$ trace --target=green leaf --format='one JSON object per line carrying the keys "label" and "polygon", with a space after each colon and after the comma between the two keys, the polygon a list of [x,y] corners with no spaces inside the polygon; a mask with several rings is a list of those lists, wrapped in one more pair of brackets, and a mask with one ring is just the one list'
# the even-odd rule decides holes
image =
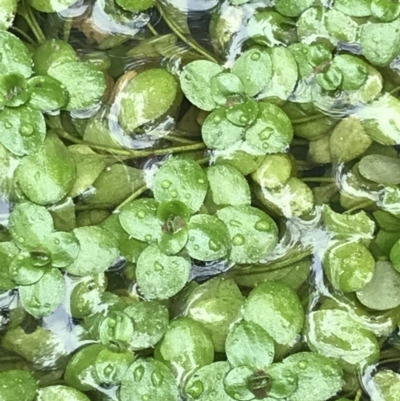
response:
{"label": "green leaf", "polygon": [[48,209],[52,217],[54,222],[54,226],[56,230],[69,232],[73,230],[76,226],[75,205],[72,198],[68,197],[63,199],[62,201],[56,204],[49,207]]}
{"label": "green leaf", "polygon": [[228,253],[231,247],[231,241],[228,229],[224,223],[216,217],[212,216],[199,214],[191,218],[188,227],[188,232],[189,240],[186,245],[186,249],[190,257],[197,260],[206,261],[213,261],[225,257]]}
{"label": "green leaf", "polygon": [[273,363],[275,351],[274,342],[271,336],[259,325],[250,321],[244,321],[235,325],[228,334],[225,345],[227,358],[232,367],[246,366],[251,367],[253,371],[260,370],[264,370]]}
{"label": "green leaf", "polygon": [[295,217],[299,217],[308,214],[313,210],[314,204],[314,200],[313,193],[306,183],[295,177],[291,177],[283,187],[272,190],[268,190],[267,188],[256,188],[255,193],[257,197],[268,209],[272,210],[278,214],[288,218]]}
{"label": "green leaf", "polygon": [[[208,365],[213,362],[214,356],[214,348],[211,340],[207,332],[201,324],[189,318],[179,318],[170,322],[168,330],[162,340],[157,346],[155,353],[155,358],[166,364],[173,372],[179,383],[185,375],[192,373],[196,369]],[[186,344],[183,349],[182,344]]]}
{"label": "green leaf", "polygon": [[0,0],[0,30],[6,30],[12,26],[13,22],[17,9],[18,0]]}
{"label": "green leaf", "polygon": [[332,42],[336,42],[331,37],[325,25],[326,15],[328,10],[320,6],[318,7],[313,7],[309,8],[302,13],[297,22],[297,32],[298,40],[302,43],[309,44],[322,43],[332,47]]}
{"label": "green leaf", "polygon": [[390,232],[400,232],[400,219],[397,217],[393,215],[388,212],[380,210],[378,210],[372,213],[374,217],[380,228]]}
{"label": "green leaf", "polygon": [[212,77],[210,82],[210,86],[212,97],[216,104],[223,106],[229,104],[231,97],[234,98],[244,94],[244,87],[242,82],[239,77],[232,73],[222,72]]}
{"label": "green leaf", "polygon": [[29,5],[35,9],[41,12],[48,13],[53,13],[60,12],[65,10],[74,4],[76,2],[73,0],[28,0]]}
{"label": "green leaf", "polygon": [[382,67],[387,66],[398,56],[398,48],[400,44],[400,39],[397,33],[400,26],[400,22],[397,18],[395,21],[388,23],[376,23],[368,22],[362,26],[360,36],[360,41],[363,53],[367,60],[371,62],[374,66],[378,66]]}
{"label": "green leaf", "polygon": [[226,108],[221,107],[214,110],[208,115],[203,124],[201,130],[204,143],[211,149],[219,149],[223,150],[239,141],[244,133],[243,127],[233,124],[228,118],[226,112]]}
{"label": "green leaf", "polygon": [[189,278],[191,263],[186,259],[179,256],[168,256],[162,253],[156,244],[152,244],[143,251],[138,259],[136,273],[138,284],[143,295],[148,299],[158,299],[160,300],[167,299],[178,293],[185,285]]}
{"label": "green leaf", "polygon": [[375,229],[375,225],[372,219],[363,211],[358,212],[354,214],[342,214],[334,212],[328,205],[324,205],[322,212],[322,220],[326,228],[334,238],[341,239],[350,239],[354,240],[367,239],[372,239]]}
{"label": "green leaf", "polygon": [[14,257],[16,257],[18,253],[18,249],[13,242],[0,242],[0,292],[10,290],[16,287],[16,285],[11,278],[9,274],[9,267]]}
{"label": "green leaf", "polygon": [[76,228],[73,232],[79,242],[80,251],[74,262],[66,267],[66,271],[77,276],[87,276],[101,273],[108,269],[117,259],[119,255],[118,242],[112,233],[103,228],[94,226],[84,227]]}
{"label": "green leaf", "polygon": [[13,239],[19,248],[29,251],[39,248],[40,249],[44,241],[54,230],[54,225],[51,215],[46,208],[39,206],[29,202],[23,202],[16,205],[10,215],[10,232]]}
{"label": "green leaf", "polygon": [[334,8],[343,13],[355,17],[367,17],[371,15],[371,0],[335,0]]}
{"label": "green leaf", "polygon": [[266,372],[269,377],[272,383],[268,395],[274,399],[280,399],[288,397],[291,398],[294,392],[298,389],[299,375],[291,369],[285,364],[281,363],[275,363],[267,368]]}
{"label": "green leaf", "polygon": [[121,164],[115,164],[110,167],[107,167],[96,179],[90,189],[82,194],[82,199],[87,205],[96,206],[100,206],[103,208],[107,208],[116,207],[132,194],[145,185],[144,175],[143,170]]}
{"label": "green leaf", "polygon": [[12,260],[9,269],[9,277],[18,285],[29,285],[34,284],[41,280],[45,273],[46,268],[41,266],[35,266],[34,261],[30,254],[26,252],[22,252]]}
{"label": "green leaf", "polygon": [[217,212],[217,216],[225,223],[228,228],[232,243],[232,248],[229,257],[230,260],[237,263],[246,263],[258,261],[265,257],[273,251],[278,241],[278,229],[274,221],[266,214],[260,210],[250,206],[244,205],[240,206],[231,206],[223,208]]}
{"label": "green leaf", "polygon": [[242,309],[244,302],[242,298],[226,297],[217,297],[197,302],[194,306],[189,307],[187,316],[199,322],[207,330],[211,337],[214,347],[215,352],[225,352],[225,345],[228,334],[230,332],[232,325],[242,319]]}
{"label": "green leaf", "polygon": [[80,248],[78,240],[73,233],[67,232],[55,232],[46,237],[43,242],[43,246],[49,253],[51,257],[51,263],[53,267],[64,268],[70,265],[77,257],[80,251]]}
{"label": "green leaf", "polygon": [[245,134],[247,142],[259,150],[268,153],[286,152],[293,138],[293,128],[290,120],[286,114],[278,107],[270,103],[259,103],[260,112],[259,117],[253,125],[247,128]]}
{"label": "green leaf", "polygon": [[240,55],[240,56],[235,62],[232,68],[232,73],[239,77],[243,84],[246,95],[251,96],[255,96],[265,88],[268,84],[272,75],[272,62],[271,58],[267,52],[259,49],[249,49]]}
{"label": "green leaf", "polygon": [[30,77],[32,73],[32,64],[30,55],[28,49],[22,41],[17,37],[9,32],[2,30],[0,33],[0,46],[1,52],[0,67],[1,75],[16,73],[20,74],[26,78]]}
{"label": "green leaf", "polygon": [[60,305],[64,297],[66,288],[63,276],[59,270],[53,268],[46,271],[42,278],[38,282],[31,285],[18,287],[20,299],[22,305],[28,313],[37,318],[45,317],[51,315]]}
{"label": "green leaf", "polygon": [[279,13],[285,16],[290,17],[297,17],[301,15],[305,10],[313,5],[314,1],[312,0],[277,0],[275,7]]}
{"label": "green leaf", "polygon": [[392,21],[397,18],[400,14],[400,5],[389,0],[372,0],[371,7],[371,12],[373,17],[383,22],[388,22]]}
{"label": "green leaf", "polygon": [[157,69],[153,68],[140,73],[128,82],[117,96],[121,98],[120,103],[120,108],[118,117],[120,124],[124,130],[131,133],[137,128],[161,116],[169,110],[175,99],[178,92],[177,83],[173,75],[163,69]]}
{"label": "green leaf", "polygon": [[121,385],[120,392],[121,401],[137,401],[152,400],[175,401],[179,398],[179,392],[174,378],[170,370],[162,363],[149,357],[148,359],[139,359],[132,364],[126,373]]}
{"label": "green leaf", "polygon": [[376,264],[376,268],[372,280],[361,289],[362,290],[357,291],[357,297],[361,303],[370,309],[377,310],[386,310],[398,307],[400,304],[400,274],[395,270],[390,262],[382,261],[378,261]]}
{"label": "green leaf", "polygon": [[399,272],[400,272],[400,240],[397,240],[393,246],[392,247],[390,253],[390,259],[393,264],[394,268]]}
{"label": "green leaf", "polygon": [[142,170],[121,164],[115,164],[110,167],[107,167],[96,179],[90,189],[81,195],[84,203],[88,205],[109,208],[115,207],[121,203],[137,190],[145,185],[144,174]]}
{"label": "green leaf", "polygon": [[121,352],[120,351],[116,352],[110,349],[106,349],[101,351],[97,356],[95,363],[96,372],[99,382],[103,383],[107,385],[117,385],[121,383],[128,369],[133,362],[135,358],[133,353],[129,350]]}
{"label": "green leaf", "polygon": [[351,17],[346,15],[341,12],[334,9],[329,9],[325,15],[325,19],[324,24],[330,35],[331,35],[336,39],[343,42],[348,43],[354,43],[357,41],[359,33],[359,25]]}
{"label": "green leaf", "polygon": [[59,39],[50,39],[44,43],[39,46],[36,50],[33,56],[34,69],[37,75],[43,76],[46,75],[50,67],[65,63],[76,61],[77,57],[75,51],[71,45],[64,41]]}
{"label": "green leaf", "polygon": [[226,110],[226,116],[230,122],[238,126],[245,126],[253,123],[257,118],[259,114],[259,105],[257,101],[249,98],[243,102],[236,103],[234,99],[232,104],[230,105],[230,99],[227,103],[229,106]]}
{"label": "green leaf", "polygon": [[221,164],[217,164],[208,168],[206,172],[209,185],[209,193],[214,203],[218,206],[226,206],[230,205],[234,206],[239,205],[248,205],[251,203],[250,188],[248,183],[244,176],[233,166]]}
{"label": "green leaf", "polygon": [[48,71],[48,75],[59,81],[65,88],[69,95],[69,102],[65,108],[69,111],[85,109],[95,105],[100,100],[104,93],[106,88],[106,82],[104,74],[89,63],[81,62],[66,62],[61,64],[52,64]]}
{"label": "green leaf", "polygon": [[338,365],[331,359],[313,352],[298,352],[284,359],[283,364],[288,369],[298,376],[298,386],[295,392],[290,397],[291,401],[325,401],[336,395],[337,392],[342,389],[343,381],[343,376],[342,371]]}
{"label": "green leaf", "polygon": [[37,76],[28,80],[28,87],[31,93],[28,105],[33,108],[46,112],[53,112],[65,106],[68,102],[68,94],[59,81],[49,76]]}
{"label": "green leaf", "polygon": [[134,12],[147,10],[152,7],[156,5],[156,0],[116,0],[117,4],[120,6],[125,10]]}
{"label": "green leaf", "polygon": [[5,401],[32,401],[36,399],[38,389],[38,385],[36,380],[31,373],[23,370],[13,370],[15,369],[2,372],[0,372],[0,387],[2,390],[2,399]]}
{"label": "green leaf", "polygon": [[272,61],[273,74],[270,83],[261,93],[259,97],[263,99],[267,98],[273,100],[287,100],[294,90],[298,79],[298,69],[296,61],[290,51],[286,48],[279,46],[268,50]]}
{"label": "green leaf", "polygon": [[150,243],[158,240],[161,234],[161,223],[157,216],[157,208],[158,204],[154,199],[148,198],[142,198],[130,202],[123,207],[119,216],[119,220],[122,227],[130,236],[138,240]]}
{"label": "green leaf", "polygon": [[134,330],[132,319],[126,313],[118,311],[112,311],[103,319],[99,326],[99,339],[102,344],[109,346],[113,344],[119,344],[128,345],[132,338]]}
{"label": "green leaf", "polygon": [[46,127],[44,118],[41,112],[25,105],[18,108],[5,108],[0,113],[0,142],[10,151],[17,156],[30,155],[35,153],[42,147],[46,134]]}
{"label": "green leaf", "polygon": [[17,107],[22,105],[27,102],[31,95],[26,78],[22,74],[18,73],[9,73],[11,74],[0,75],[0,96],[1,106],[13,107]]}
{"label": "green leaf", "polygon": [[375,155],[368,155],[362,158],[358,166],[358,169],[361,175],[366,179],[383,185],[400,184],[400,159],[377,154]]}
{"label": "green leaf", "polygon": [[[261,186],[270,189],[280,188],[286,184],[290,177],[292,172],[292,164],[291,160],[289,156],[285,154],[272,154],[266,156],[262,164],[251,176],[254,181]],[[211,181],[210,184],[211,187]]]}
{"label": "green leaf", "polygon": [[386,369],[383,369],[377,372],[369,383],[367,388],[371,391],[371,395],[378,400],[389,401],[396,401],[396,397],[398,396],[400,389],[400,375],[390,370]]}
{"label": "green leaf", "polygon": [[190,378],[187,383],[184,390],[188,401],[232,401],[232,398],[226,393],[223,380],[230,370],[229,363],[227,362],[214,362],[197,370]]}
{"label": "green leaf", "polygon": [[338,361],[345,371],[350,372],[376,362],[379,357],[379,346],[377,340],[373,334],[359,323],[352,319],[351,314],[347,312],[339,310],[320,310],[309,314],[305,335],[307,343],[311,350],[322,354],[327,357]]}
{"label": "green leaf", "polygon": [[[288,287],[282,284],[273,282],[264,283],[253,289],[247,299],[244,312],[244,316],[245,320],[258,324],[273,338],[276,343],[286,345],[291,345],[302,330],[304,321],[304,312],[300,300],[294,291]],[[260,310],[264,311],[261,315]]]}
{"label": "green leaf", "polygon": [[341,242],[330,247],[324,257],[324,270],[329,280],[332,284],[334,288],[345,292],[353,292],[362,289],[365,285],[371,281],[375,270],[375,261],[372,255],[366,247],[360,243],[356,242]]}
{"label": "green leaf", "polygon": [[45,141],[42,149],[35,154],[28,156],[22,159],[16,171],[16,179],[23,192],[30,200],[38,204],[43,205],[52,204],[56,203],[66,196],[71,188],[75,179],[76,170],[74,162],[70,154],[65,146],[57,136],[53,135],[48,135]]}
{"label": "green leaf", "polygon": [[207,192],[208,184],[206,176],[198,163],[191,159],[187,158],[181,158],[175,157],[168,160],[160,167],[155,176],[154,190],[154,197],[156,201],[161,202],[178,200],[187,205],[191,212],[193,213],[199,210],[203,203]]}
{"label": "green leaf", "polygon": [[133,335],[130,341],[130,348],[133,350],[139,350],[153,348],[162,338],[168,329],[169,317],[169,312],[165,305],[155,301],[148,301],[146,302],[137,302],[127,307],[124,311],[132,320],[134,325],[134,330]]}
{"label": "green leaf", "polygon": [[183,92],[191,103],[202,110],[209,111],[213,110],[216,106],[216,104],[213,98],[210,85],[211,79],[218,74],[224,71],[222,67],[215,63],[204,60],[197,60],[190,63],[184,67],[180,76],[180,81]]}
{"label": "green leaf", "polygon": [[329,144],[332,161],[346,163],[359,157],[368,149],[372,142],[371,138],[367,136],[363,127],[362,123],[358,117],[350,116],[338,122],[331,135]]}
{"label": "green leaf", "polygon": [[343,81],[343,73],[341,69],[336,64],[332,64],[329,68],[329,70],[325,72],[317,73],[316,78],[317,83],[324,89],[328,91],[334,91],[340,87]]}
{"label": "green leaf", "polygon": [[81,319],[93,314],[96,313],[96,310],[102,301],[101,296],[103,292],[103,288],[96,282],[93,275],[93,277],[89,277],[75,285],[71,292],[69,302],[70,300],[70,313],[74,318]]}
{"label": "green leaf", "polygon": [[341,85],[341,89],[346,90],[356,90],[360,88],[366,81],[369,73],[368,68],[368,64],[363,61],[355,56],[346,54],[344,55],[336,55],[333,62],[333,66],[337,66],[341,70],[343,78]]}
{"label": "green leaf", "polygon": [[254,373],[252,369],[247,366],[238,366],[240,367],[235,367],[228,372],[224,379],[224,388],[226,392],[232,399],[245,401],[255,399],[255,395],[249,390],[249,383]]}
{"label": "green leaf", "polygon": [[37,401],[62,401],[66,400],[71,401],[90,401],[90,399],[83,393],[71,387],[66,386],[62,385],[52,385],[47,387],[39,389],[37,397]]}
{"label": "green leaf", "polygon": [[185,246],[188,240],[188,232],[187,228],[183,228],[174,233],[170,233],[162,232],[162,233],[159,239],[158,244],[160,251],[168,255],[174,255],[180,252]]}

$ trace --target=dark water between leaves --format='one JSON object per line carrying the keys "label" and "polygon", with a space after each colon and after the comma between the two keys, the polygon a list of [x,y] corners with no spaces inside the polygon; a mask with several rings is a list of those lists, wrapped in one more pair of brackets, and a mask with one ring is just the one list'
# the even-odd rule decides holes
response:
{"label": "dark water between leaves", "polygon": [[[16,368],[31,371],[42,386],[77,383],[77,379],[64,378],[65,366],[78,349],[100,342],[101,334],[94,333],[109,309],[118,314],[122,299],[125,308],[138,300],[158,299],[170,310],[170,319],[188,315],[219,329],[217,323],[200,314],[218,314],[213,308],[189,312],[186,303],[192,290],[216,276],[232,280],[249,301],[253,289],[265,282],[277,282],[291,289],[303,307],[307,324],[299,329],[289,344],[275,344],[275,361],[309,350],[322,354],[344,367],[337,394],[314,399],[320,401],[352,400],[393,401],[400,400],[400,253],[396,248],[400,240],[400,165],[397,145],[400,141],[399,61],[400,42],[387,39],[400,31],[400,10],[379,14],[379,0],[371,11],[361,11],[369,1],[352,1],[354,16],[343,1],[326,2],[290,1],[248,1],[186,0],[161,1],[147,11],[135,13],[124,11],[114,0],[79,1],[59,13],[42,13],[22,3],[32,14],[28,22],[19,14],[10,31],[24,40],[31,36],[30,51],[34,53],[40,38],[33,30],[40,29],[47,40],[60,39],[72,46],[81,61],[89,62],[106,76],[105,94],[81,107],[45,113],[47,128],[55,130],[65,146],[89,146],[84,155],[106,155],[98,172],[74,192],[70,187],[60,199],[47,202],[40,190],[34,196],[13,173],[28,153],[18,154],[5,145],[0,157],[10,163],[0,178],[0,244],[15,241],[9,217],[14,207],[26,200],[48,207],[58,231],[71,232],[83,227],[120,225],[111,220],[135,199],[154,197],[160,166],[174,154],[184,154],[204,169],[216,165],[230,165],[241,178],[220,178],[213,183],[232,198],[232,206],[244,191],[252,206],[268,214],[276,224],[279,241],[257,259],[248,256],[258,248],[246,247],[246,258],[233,257],[227,252],[221,257],[196,259],[196,248],[183,247],[167,255],[182,255],[190,261],[190,271],[181,288],[164,297],[143,280],[140,287],[138,267],[141,252],[153,242],[128,231],[119,236],[120,249],[105,273],[94,268],[89,274],[60,265],[66,294],[50,314],[43,314],[35,302],[36,290],[20,305],[21,282],[13,288],[0,287],[0,373]],[[252,81],[269,71],[268,86],[246,96],[231,89],[232,81],[216,83],[213,89],[227,104],[201,109],[204,99],[185,81],[181,70],[192,61],[207,60],[234,71],[236,59],[252,48],[267,54],[270,66],[246,64]],[[216,109],[240,106],[253,97],[258,104],[272,104],[264,125],[254,135],[250,132],[261,118],[261,110],[250,124],[234,124],[224,115],[225,126],[210,125]],[[153,68],[168,71],[182,86],[165,106],[164,102],[172,90],[164,81],[153,82],[154,96],[141,93],[141,102],[126,90],[136,77]],[[96,401],[158,401],[147,397],[120,395],[118,382],[100,382],[77,388]],[[182,400],[219,401],[218,394],[190,391],[196,387],[187,372],[174,366]],[[215,216],[227,203],[219,204],[211,189],[195,213]],[[134,348],[137,357],[167,358],[155,343],[151,346]],[[177,220],[165,219],[162,234],[176,234],[183,218],[179,211]],[[210,84],[212,78],[206,68],[194,71],[190,79],[204,78],[200,85]],[[96,92],[97,78],[88,76],[86,93]],[[377,48],[365,44],[372,39],[366,31],[376,29]],[[226,312],[221,318],[228,326],[240,320]],[[108,342],[120,351],[126,347],[122,338]],[[226,361],[225,348],[218,349],[214,361]],[[169,285],[173,287],[182,278],[173,269]],[[242,246],[240,230],[228,240]],[[286,127],[287,119],[293,135],[285,143]],[[171,181],[179,180],[181,172],[172,168]],[[389,372],[389,377],[373,380],[379,372]],[[250,118],[248,109],[238,109],[241,117]],[[144,119],[145,111],[136,111],[141,104],[152,116]],[[239,125],[242,137],[231,141]],[[219,239],[217,232],[204,237],[208,240]],[[285,395],[278,399],[309,401]],[[104,243],[98,242],[99,250],[110,251]],[[280,306],[289,309],[294,305],[287,300]],[[150,265],[154,257],[150,253],[144,263]],[[1,264],[7,261],[0,248]],[[91,237],[85,247],[90,255]],[[145,92],[139,83],[133,90]],[[41,185],[39,177],[29,185]],[[93,169],[79,160],[83,169]],[[257,399],[277,400],[266,395]],[[65,51],[55,46],[53,53]],[[127,95],[132,103],[123,104]],[[168,392],[165,400],[174,400]],[[86,99],[81,92],[76,99]],[[28,250],[21,245],[21,254]],[[265,242],[264,250],[272,244]]]}

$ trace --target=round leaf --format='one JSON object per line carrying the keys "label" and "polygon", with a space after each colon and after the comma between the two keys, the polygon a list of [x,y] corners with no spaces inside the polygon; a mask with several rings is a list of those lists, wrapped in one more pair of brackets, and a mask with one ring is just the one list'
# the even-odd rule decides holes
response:
{"label": "round leaf", "polygon": [[266,214],[260,210],[250,206],[244,205],[240,206],[230,206],[222,209],[217,212],[218,218],[222,220],[228,228],[232,243],[232,248],[229,257],[230,260],[237,263],[246,263],[259,261],[270,253],[275,247],[278,241],[278,229],[274,221]]}
{"label": "round leaf", "polygon": [[368,64],[364,62],[360,59],[355,56],[349,55],[339,55],[334,58],[333,65],[338,67],[341,70],[343,78],[341,84],[341,88],[344,90],[356,90],[360,88],[366,81],[369,73],[368,68]]}
{"label": "round leaf", "polygon": [[64,106],[68,103],[68,94],[59,81],[49,76],[37,76],[32,78],[28,81],[28,85],[31,95],[29,102],[30,107],[46,112],[56,111]]}
{"label": "round leaf", "polygon": [[124,311],[132,319],[134,326],[134,332],[130,342],[130,349],[137,350],[152,348],[159,342],[167,331],[169,320],[169,311],[163,304],[153,301],[146,302],[138,302],[127,307]]}
{"label": "round leaf", "polygon": [[169,369],[162,363],[156,360],[150,359],[139,359],[132,364],[126,373],[121,385],[120,392],[121,401],[139,401],[152,400],[175,401],[179,398],[179,392],[174,377]]}
{"label": "round leaf", "polygon": [[41,12],[48,13],[54,13],[64,11],[75,3],[75,0],[28,0],[29,5],[35,9]]}
{"label": "round leaf", "polygon": [[292,344],[302,330],[304,321],[304,313],[302,305],[296,293],[291,289],[285,285],[275,282],[264,283],[253,289],[247,299],[244,314],[245,320],[258,324],[279,344],[288,345]]}
{"label": "round leaf", "polygon": [[15,246],[13,242],[1,242],[0,245],[0,292],[1,292],[13,289],[17,286],[16,285],[11,278],[9,274],[9,267],[14,257],[16,257],[19,251],[17,247]]}
{"label": "round leaf", "polygon": [[226,116],[230,122],[238,126],[245,126],[251,124],[258,118],[259,112],[259,106],[258,102],[253,99],[248,99],[243,102],[240,102],[236,104],[229,105],[229,100],[228,103],[229,106],[226,111]]}
{"label": "round leaf", "polygon": [[0,112],[0,142],[12,153],[19,156],[30,155],[36,153],[42,147],[46,134],[46,127],[44,118],[41,112],[25,105],[18,108],[6,108]]}
{"label": "round leaf", "polygon": [[161,252],[156,244],[152,244],[143,251],[138,259],[136,273],[137,281],[141,291],[147,299],[167,299],[178,293],[185,285],[188,282],[191,266],[190,262],[183,257],[175,256],[167,256]]}
{"label": "round leaf", "polygon": [[386,369],[382,369],[374,375],[373,379],[368,384],[368,390],[371,389],[370,393],[373,399],[385,401],[395,401],[398,396],[400,389],[400,375],[390,370]]}
{"label": "round leaf", "polygon": [[11,73],[13,74],[0,75],[0,97],[2,106],[13,107],[17,107],[22,105],[26,103],[30,96],[30,92],[28,88],[28,84],[26,78],[22,75],[18,73]]}
{"label": "round leaf", "polygon": [[[292,173],[292,164],[291,160],[289,156],[285,154],[270,154],[272,155],[267,155],[262,164],[251,176],[254,181],[261,186],[270,189],[280,188],[280,187],[284,186],[289,179]],[[210,186],[211,188],[211,181]]]}
{"label": "round leaf", "polygon": [[243,84],[239,77],[232,73],[222,72],[212,77],[210,83],[211,93],[214,100],[218,105],[223,106],[229,104],[230,98],[244,93],[244,89]]}
{"label": "round leaf", "polygon": [[214,109],[216,105],[211,92],[210,83],[212,78],[218,74],[224,71],[222,67],[215,63],[204,60],[197,60],[192,62],[184,67],[180,76],[181,87],[185,95],[192,104],[205,111],[210,111]]}
{"label": "round leaf", "polygon": [[121,383],[129,367],[134,360],[134,354],[129,350],[122,352],[115,352],[109,349],[103,349],[97,356],[95,363],[96,373],[98,378],[100,382],[108,385],[112,384],[116,385]]}
{"label": "round leaf", "polygon": [[37,283],[26,286],[22,286],[18,287],[21,304],[28,313],[37,318],[45,317],[51,315],[60,305],[64,297],[66,288],[63,276],[59,270],[53,268],[46,271],[42,278]]}
{"label": "round leaf", "polygon": [[390,0],[372,0],[371,6],[371,10],[372,16],[381,21],[385,22],[389,22],[397,18],[400,14],[400,5]]}
{"label": "round leaf", "polygon": [[25,195],[32,201],[40,205],[53,204],[64,198],[72,187],[75,179],[76,170],[74,162],[70,154],[65,146],[57,136],[53,135],[48,135],[45,141],[42,149],[35,154],[28,156],[21,160],[20,164],[16,172],[16,177],[17,181]]}
{"label": "round leaf", "polygon": [[20,254],[14,258],[10,265],[9,270],[9,276],[16,284],[21,285],[30,285],[38,282],[43,276],[45,272],[45,267],[35,266],[34,261],[29,253],[25,252]]}
{"label": "round leaf", "polygon": [[254,373],[252,369],[247,366],[240,366],[234,368],[228,372],[224,379],[224,388],[227,394],[235,400],[246,401],[254,400],[255,396],[248,388],[248,384]]}
{"label": "round leaf", "polygon": [[65,88],[69,95],[69,101],[66,107],[68,111],[85,109],[94,105],[100,100],[104,93],[106,88],[106,82],[104,74],[89,63],[81,62],[65,62],[65,63],[53,65],[48,69],[48,75],[59,81]]}
{"label": "round leaf", "polygon": [[336,0],[334,6],[338,10],[347,15],[355,17],[367,17],[371,15],[371,0]]}
{"label": "round leaf", "polygon": [[144,124],[161,116],[166,113],[173,103],[177,94],[177,83],[174,77],[167,71],[163,69],[150,69],[141,73],[128,82],[119,95],[120,99],[119,121],[123,129],[130,133]]}
{"label": "round leaf", "polygon": [[119,255],[117,239],[108,231],[103,228],[94,226],[84,227],[76,228],[73,232],[79,242],[80,251],[74,262],[66,267],[66,270],[71,274],[78,276],[87,276],[102,273],[115,263]]}
{"label": "round leaf", "polygon": [[132,338],[134,330],[134,326],[132,320],[128,315],[123,312],[117,311],[113,311],[108,314],[102,321],[99,327],[99,338],[101,343],[108,346],[112,344],[124,344],[128,345]]}
{"label": "round leaf", "polygon": [[275,6],[278,12],[285,16],[290,17],[297,17],[301,15],[305,10],[313,5],[314,1],[312,0],[278,0]]}
{"label": "round leaf", "polygon": [[152,7],[156,5],[156,0],[116,0],[119,6],[128,11],[136,12],[140,11],[144,11],[147,10]]}
{"label": "round leaf", "polygon": [[0,30],[6,30],[12,26],[17,9],[18,0],[0,0]]}
{"label": "round leaf", "polygon": [[4,371],[0,373],[0,386],[2,393],[2,399],[5,401],[31,401],[35,400],[37,395],[38,385],[36,380],[31,373],[26,371],[12,369],[14,370],[10,370]]}
{"label": "round leaf", "polygon": [[358,169],[360,173],[365,179],[381,184],[388,185],[392,184],[396,185],[400,184],[400,159],[383,155],[375,154],[363,157],[358,165]]}
{"label": "round leaf", "polygon": [[268,83],[272,74],[272,62],[269,54],[265,51],[258,49],[250,49],[243,53],[236,61],[232,68],[232,73],[238,76],[242,81],[246,95],[250,96],[254,96],[267,86]]}
{"label": "round leaf", "polygon": [[227,358],[232,367],[246,366],[251,367],[253,371],[266,369],[273,362],[275,351],[274,342],[271,336],[259,325],[250,321],[244,321],[234,325],[227,337],[225,346]]}
{"label": "round leaf", "polygon": [[203,203],[207,192],[208,184],[206,176],[200,165],[193,160],[188,158],[171,158],[164,163],[157,172],[155,176],[154,191],[154,196],[157,202],[162,202],[178,200],[187,205],[192,213],[199,210]]}
{"label": "round leaf", "polygon": [[47,250],[51,256],[51,263],[53,267],[64,268],[70,265],[77,257],[79,253],[80,249],[79,242],[73,233],[63,232],[55,232],[46,237],[43,243],[43,247]]}
{"label": "round leaf", "polygon": [[188,225],[188,232],[189,240],[186,246],[186,250],[191,258],[203,261],[211,261],[219,259],[226,256],[231,246],[230,236],[226,225],[216,217],[207,215],[197,215],[192,217]]}
{"label": "round leaf", "polygon": [[298,386],[298,374],[294,372],[286,365],[282,363],[276,363],[267,368],[267,373],[270,377],[272,383],[268,395],[274,398],[278,398],[279,399],[289,397],[297,390]]}
{"label": "round leaf", "polygon": [[38,391],[37,401],[66,401],[64,400],[73,401],[90,401],[90,399],[83,393],[71,387],[66,386],[62,385],[54,385],[42,388]]}

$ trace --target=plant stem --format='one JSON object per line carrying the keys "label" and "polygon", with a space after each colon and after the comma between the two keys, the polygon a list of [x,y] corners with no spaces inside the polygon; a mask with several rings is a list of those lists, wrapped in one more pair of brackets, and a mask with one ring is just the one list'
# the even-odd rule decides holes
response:
{"label": "plant stem", "polygon": [[304,177],[300,179],[304,182],[313,182],[320,183],[318,182],[325,183],[335,183],[336,181],[336,179],[332,177]]}
{"label": "plant stem", "polygon": [[116,207],[113,213],[117,213],[121,208],[131,201],[135,199],[145,192],[148,189],[146,185],[143,186],[139,188],[134,192],[126,199],[119,205]]}
{"label": "plant stem", "polygon": [[63,30],[63,40],[68,43],[69,41],[73,21],[72,18],[67,18],[69,19],[65,20]]}
{"label": "plant stem", "polygon": [[37,46],[37,44],[28,34],[17,27],[13,26],[9,28],[19,34],[31,44],[34,46]]}
{"label": "plant stem", "polygon": [[159,36],[158,32],[156,30],[153,25],[149,22],[147,25],[147,27],[154,36]]}
{"label": "plant stem", "polygon": [[325,115],[321,114],[316,114],[318,115],[314,115],[301,118],[297,119],[295,119],[291,120],[292,124],[299,124],[306,123],[320,119],[325,117]]}
{"label": "plant stem", "polygon": [[157,4],[157,8],[160,14],[166,23],[173,32],[183,41],[197,52],[205,57],[209,60],[213,62],[218,63],[218,61],[205,49],[191,38],[186,36],[182,34],[179,28],[173,20],[169,18],[169,17],[164,11],[162,5]]}
{"label": "plant stem", "polygon": [[71,135],[63,130],[58,130],[57,133],[60,137],[76,144],[83,144],[97,150],[116,155],[125,156],[130,159],[142,158],[152,156],[158,156],[177,153],[188,152],[198,150],[202,150],[206,148],[205,144],[202,142],[198,142],[190,144],[165,148],[144,150],[134,150],[113,148],[105,146],[99,145],[94,144],[75,137]]}
{"label": "plant stem", "polygon": [[191,140],[177,136],[171,135],[169,135],[164,138],[166,139],[180,143],[185,144],[192,144],[197,142],[192,140]]}
{"label": "plant stem", "polygon": [[346,215],[350,214],[355,211],[362,209],[364,209],[373,205],[373,201],[367,201],[363,202],[354,207],[349,209],[344,212],[342,213]]}
{"label": "plant stem", "polygon": [[388,93],[392,95],[399,91],[400,89],[400,85],[398,86],[397,86],[388,92]]}
{"label": "plant stem", "polygon": [[357,392],[356,396],[354,400],[355,401],[360,401],[362,396],[362,391],[360,388]]}
{"label": "plant stem", "polygon": [[46,38],[36,19],[30,6],[26,4],[26,1],[23,1],[20,13],[26,21],[36,38],[39,44],[43,44],[46,40]]}

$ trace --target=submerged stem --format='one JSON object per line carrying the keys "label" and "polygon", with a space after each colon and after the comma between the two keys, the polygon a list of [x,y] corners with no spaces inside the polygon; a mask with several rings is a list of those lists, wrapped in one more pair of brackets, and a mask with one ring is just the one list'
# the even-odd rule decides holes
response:
{"label": "submerged stem", "polygon": [[145,185],[139,188],[134,192],[119,205],[116,207],[113,213],[117,213],[121,208],[131,201],[135,199],[145,192],[148,188],[147,189],[147,185]]}
{"label": "submerged stem", "polygon": [[27,2],[23,0],[22,5],[19,11],[20,15],[24,18],[35,36],[39,44],[43,44],[46,40],[46,38],[36,19],[30,6],[25,3]]}

